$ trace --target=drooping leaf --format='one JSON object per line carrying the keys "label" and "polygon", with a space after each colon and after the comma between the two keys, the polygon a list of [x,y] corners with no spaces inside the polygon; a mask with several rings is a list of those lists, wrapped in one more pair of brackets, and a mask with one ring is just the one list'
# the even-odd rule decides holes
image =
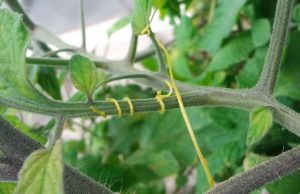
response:
{"label": "drooping leaf", "polygon": [[213,58],[211,64],[210,62],[209,70],[214,71],[225,69],[237,63],[247,59],[249,54],[254,48],[251,37],[249,33],[245,33],[243,34],[238,36],[231,41],[217,52]]}
{"label": "drooping leaf", "polygon": [[254,86],[257,82],[260,76],[264,62],[267,51],[267,47],[263,47],[256,50],[253,57],[247,61],[242,70],[241,70],[236,78],[237,83],[240,88],[250,88]]}
{"label": "drooping leaf", "polygon": [[149,23],[149,19],[151,12],[152,4],[152,0],[134,0],[134,6],[133,11],[131,24],[133,32],[137,35],[140,35],[145,28]]}
{"label": "drooping leaf", "polygon": [[222,1],[218,1],[218,3],[213,20],[212,21],[205,29],[204,33],[201,39],[201,48],[208,52],[213,53],[217,51],[220,47],[222,43],[224,38],[228,36],[232,29],[236,21],[239,12],[242,7],[246,2],[246,0],[220,0]]}
{"label": "drooping leaf", "polygon": [[44,107],[55,106],[54,103],[44,96],[34,88],[32,84],[28,81],[27,76],[27,69],[25,63],[25,57],[28,41],[29,43],[29,34],[23,24],[21,15],[12,12],[5,9],[1,9],[0,12],[0,69],[1,74],[0,79],[0,99],[11,105],[17,104],[20,106],[32,106],[41,108]]}
{"label": "drooping leaf", "polygon": [[250,146],[254,145],[255,144],[261,140],[267,133],[270,128],[271,128],[273,119],[272,117],[272,113],[268,108],[264,107],[260,107],[251,111],[250,116],[250,127],[248,131],[247,138],[247,145]]}
{"label": "drooping leaf", "polygon": [[76,88],[80,91],[84,93],[89,97],[91,97],[91,96],[95,90],[98,83],[98,78],[97,69],[95,65],[89,58],[79,55],[75,55],[71,58],[70,63],[70,68],[71,78],[72,82]]}
{"label": "drooping leaf", "polygon": [[268,43],[271,35],[271,25],[268,19],[260,19],[254,22],[252,29],[252,36],[253,44],[256,46],[254,47],[259,47],[264,45]]}
{"label": "drooping leaf", "polygon": [[127,17],[124,17],[115,22],[106,32],[109,38],[111,36],[116,32],[120,30],[129,24],[131,20],[131,17],[129,16],[125,16]]}
{"label": "drooping leaf", "polygon": [[61,141],[57,141],[52,149],[48,150],[47,149],[43,149],[33,152],[26,160],[22,168],[19,173],[19,181],[16,189],[14,193],[17,194],[30,194],[34,193],[47,194],[64,194],[63,181],[63,173],[62,150],[62,145]]}

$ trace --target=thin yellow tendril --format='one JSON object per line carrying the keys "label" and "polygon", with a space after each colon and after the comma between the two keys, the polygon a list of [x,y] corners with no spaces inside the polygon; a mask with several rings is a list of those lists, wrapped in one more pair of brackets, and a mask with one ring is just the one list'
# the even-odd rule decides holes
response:
{"label": "thin yellow tendril", "polygon": [[165,105],[163,100],[166,98],[171,96],[173,92],[173,89],[171,83],[169,81],[165,80],[166,85],[169,87],[169,91],[168,94],[164,95],[160,94],[163,92],[160,90],[158,90],[155,98],[158,102],[160,104],[161,110],[160,108],[160,112],[162,115],[165,111]]}
{"label": "thin yellow tendril", "polygon": [[141,34],[151,35],[150,34],[150,22],[141,32]]}
{"label": "thin yellow tendril", "polygon": [[129,106],[130,112],[130,116],[133,116],[134,114],[134,108],[132,103],[129,97],[124,97],[123,99],[125,102],[126,100]]}
{"label": "thin yellow tendril", "polygon": [[121,117],[122,115],[121,107],[120,106],[117,100],[113,98],[106,98],[106,101],[114,103],[114,105],[115,105],[118,116]]}
{"label": "thin yellow tendril", "polygon": [[174,89],[180,108],[181,112],[185,122],[190,136],[193,144],[196,150],[198,156],[202,165],[208,181],[210,187],[211,189],[214,185],[214,181],[209,170],[208,163],[204,156],[203,155],[199,145],[197,142],[197,140],[192,128],[191,124],[186,112],[182,99],[181,95],[175,81],[173,73],[172,66],[173,66],[172,61],[168,53],[168,52],[162,43],[156,38],[156,40],[159,45],[163,51],[166,57],[167,63],[169,66],[169,71],[171,83]]}
{"label": "thin yellow tendril", "polygon": [[162,115],[165,111],[165,105],[163,101],[163,96],[161,94],[161,90],[160,90],[158,91],[157,92],[157,96],[156,94],[155,98],[158,102],[160,106],[160,112]]}
{"label": "thin yellow tendril", "polygon": [[105,118],[107,116],[105,112],[101,111],[94,106],[90,106],[91,110],[101,116]]}

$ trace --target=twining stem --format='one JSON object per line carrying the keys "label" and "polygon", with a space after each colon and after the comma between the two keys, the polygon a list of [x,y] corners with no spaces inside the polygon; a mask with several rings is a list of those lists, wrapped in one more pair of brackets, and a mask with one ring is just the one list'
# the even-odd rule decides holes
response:
{"label": "twining stem", "polygon": [[193,144],[195,148],[205,173],[210,187],[211,189],[214,185],[214,181],[209,169],[208,163],[204,156],[198,143],[191,124],[186,112],[180,92],[176,84],[174,76],[172,67],[173,67],[172,61],[168,53],[168,52],[161,42],[156,38],[153,32],[150,32],[150,37],[152,33],[152,41],[156,42],[164,52],[167,60],[167,64],[169,65],[169,72],[171,83],[176,95],[177,101],[178,101],[181,112],[186,125]]}
{"label": "twining stem", "polygon": [[85,0],[80,0],[80,11],[81,25],[82,39],[82,43],[81,47],[85,52],[86,50],[86,33],[85,18],[84,6],[84,2],[83,1]]}
{"label": "twining stem", "polygon": [[283,50],[285,46],[287,37],[289,30],[289,26],[291,18],[292,8],[295,0],[278,0],[275,15],[275,20],[273,26],[273,30],[270,43],[262,73],[256,87],[260,90],[265,92],[268,94],[272,94],[274,90],[278,76],[282,59]]}

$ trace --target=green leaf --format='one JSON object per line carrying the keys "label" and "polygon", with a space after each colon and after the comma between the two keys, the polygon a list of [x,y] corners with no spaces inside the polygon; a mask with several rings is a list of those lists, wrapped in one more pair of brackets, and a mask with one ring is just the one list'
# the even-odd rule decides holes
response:
{"label": "green leaf", "polygon": [[0,182],[0,194],[13,194],[14,190],[16,186],[16,184],[14,183],[4,182]]}
{"label": "green leaf", "polygon": [[254,22],[252,29],[252,37],[253,43],[255,46],[256,47],[260,47],[268,43],[271,35],[271,25],[268,19],[260,19]]}
{"label": "green leaf", "polygon": [[0,105],[0,115],[5,114],[7,110],[7,107]]}
{"label": "green leaf", "polygon": [[289,45],[288,43],[285,59],[282,64],[278,82],[277,83],[275,93],[276,96],[288,96],[296,100],[300,100],[300,84],[298,84],[300,80],[299,74],[300,70],[300,57],[299,53],[300,45],[300,32],[298,31],[294,31],[290,34]]}
{"label": "green leaf", "polygon": [[[300,176],[300,172],[299,170],[287,176],[283,177],[282,177],[276,181],[265,186],[265,189],[271,194],[299,194],[300,192],[300,187],[299,182]],[[247,170],[263,162],[267,161],[271,157],[255,154],[257,153],[248,153],[244,161],[244,169]]]}
{"label": "green leaf", "polygon": [[300,171],[298,170],[290,175],[283,177],[282,177],[276,181],[266,186],[267,189],[270,194],[299,194],[300,192],[300,186],[299,182],[300,178]]}
{"label": "green leaf", "polygon": [[249,33],[245,33],[238,36],[232,40],[217,52],[213,58],[208,69],[212,71],[215,71],[225,69],[237,63],[247,59],[249,54],[254,48],[251,37]]}
{"label": "green leaf", "polygon": [[159,9],[164,5],[165,1],[166,0],[153,0],[153,6],[158,9]]}
{"label": "green leaf", "polygon": [[218,5],[215,11],[214,17],[211,23],[206,27],[200,43],[202,49],[211,53],[213,53],[217,51],[220,47],[223,41],[223,39],[227,37],[230,33],[236,21],[239,12],[242,7],[246,2],[246,0],[220,0],[222,1],[218,1]]}
{"label": "green leaf", "polygon": [[27,68],[25,65],[25,57],[27,45],[29,41],[29,34],[22,22],[22,18],[21,15],[12,12],[5,9],[1,9],[0,12],[0,68],[1,75],[0,78],[0,99],[8,104],[21,107],[38,107],[47,109],[47,107],[54,107],[58,104],[50,100],[44,96],[34,88],[32,84],[28,81],[27,76]]}
{"label": "green leaf", "polygon": [[96,65],[89,58],[79,55],[75,55],[71,58],[70,63],[70,68],[71,78],[72,82],[76,88],[80,91],[84,93],[89,97],[91,97],[96,88],[96,87],[98,83],[98,78]]}
{"label": "green leaf", "polygon": [[247,145],[250,146],[251,146],[257,143],[258,142],[266,135],[270,128],[271,128],[273,119],[272,118],[272,113],[268,108],[264,107],[260,107],[251,111],[250,116],[250,127],[248,131],[247,138]]}
{"label": "green leaf", "polygon": [[177,52],[175,51],[172,55],[174,63],[173,67],[175,75],[180,78],[183,79],[192,79],[193,77],[191,70],[190,70],[188,62],[186,58],[181,52]]}
{"label": "green leaf", "polygon": [[54,146],[51,150],[43,149],[33,152],[26,160],[22,168],[19,173],[19,181],[16,189],[14,193],[17,194],[31,194],[35,193],[40,194],[64,194],[63,181],[63,173],[62,150],[62,145],[61,141],[57,141]]}
{"label": "green leaf", "polygon": [[195,27],[193,26],[192,19],[186,16],[184,16],[181,18],[181,22],[175,29],[175,38],[176,36],[175,43],[176,47],[180,50],[181,54],[186,54],[191,51],[191,46],[192,48],[193,43],[195,43],[195,39],[196,31]]}
{"label": "green leaf", "polygon": [[134,6],[133,11],[131,24],[133,32],[137,35],[140,35],[145,28],[149,23],[149,20],[151,12],[152,4],[152,0],[134,0]]}
{"label": "green leaf", "polygon": [[58,79],[56,75],[56,70],[53,68],[46,67],[42,67],[38,69],[38,79],[37,81],[40,86],[52,97],[57,100],[61,100],[60,84]]}
{"label": "green leaf", "polygon": [[251,169],[251,168],[256,166],[263,162],[264,162],[271,158],[270,157],[256,154],[257,153],[249,152],[251,153],[247,154],[246,158],[244,159],[243,166],[245,170],[247,170]]}
{"label": "green leaf", "polygon": [[256,50],[253,57],[247,61],[243,68],[239,73],[236,78],[239,88],[250,88],[254,86],[257,82],[260,76],[264,62],[267,51],[267,47],[261,47]]}
{"label": "green leaf", "polygon": [[168,150],[164,150],[158,153],[153,152],[149,152],[146,150],[142,150],[139,152],[134,153],[131,157],[127,159],[126,163],[130,164],[131,165],[144,164],[150,168],[156,174],[161,177],[164,177],[170,175],[179,171],[179,165],[175,157],[172,153],[172,152]]}
{"label": "green leaf", "polygon": [[68,102],[84,102],[88,99],[86,99],[86,95],[80,91],[79,91],[75,93],[68,99]]}
{"label": "green leaf", "polygon": [[294,7],[292,16],[294,20],[298,23],[300,23],[300,4],[298,4]]}
{"label": "green leaf", "polygon": [[128,16],[124,17],[115,22],[106,32],[109,38],[111,36],[116,32],[120,30],[129,24],[131,20],[131,16]]}
{"label": "green leaf", "polygon": [[147,69],[154,72],[159,70],[157,60],[155,57],[148,57],[143,60],[142,61],[142,65]]}

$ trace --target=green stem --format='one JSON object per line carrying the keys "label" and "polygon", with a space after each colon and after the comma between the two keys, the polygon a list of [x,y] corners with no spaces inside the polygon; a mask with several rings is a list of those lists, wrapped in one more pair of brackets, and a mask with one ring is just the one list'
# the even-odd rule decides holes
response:
{"label": "green stem", "polygon": [[56,141],[61,138],[62,134],[65,121],[65,118],[61,116],[60,116],[56,118],[58,119],[57,120],[55,129],[51,131],[48,142],[47,143],[46,147],[48,148],[52,148],[55,144]]}
{"label": "green stem", "polygon": [[51,57],[55,56],[59,53],[64,52],[69,52],[74,53],[77,51],[73,49],[58,49],[60,50],[56,50],[48,52],[42,55],[42,57]]}
{"label": "green stem", "polygon": [[286,44],[286,41],[289,30],[289,26],[291,18],[292,8],[295,0],[278,0],[275,15],[275,20],[273,26],[273,30],[270,43],[262,73],[258,82],[256,88],[267,93],[268,94],[272,94],[276,85],[276,82],[278,77],[280,66],[282,59],[283,50]]}
{"label": "green stem", "polygon": [[[31,64],[39,65],[43,66],[54,67],[68,67],[69,63],[69,61],[68,59],[52,58],[41,58],[27,57],[26,59],[26,63]],[[103,61],[94,61],[97,67],[101,68],[105,68],[108,63],[111,63],[108,61],[109,62]]]}
{"label": "green stem", "polygon": [[81,21],[81,25],[82,39],[82,43],[81,47],[85,52],[86,50],[86,31],[85,20],[84,3],[83,1],[85,0],[80,0],[80,9]]}
{"label": "green stem", "polygon": [[133,33],[132,34],[131,41],[128,53],[127,52],[127,56],[126,59],[129,60],[130,64],[133,64],[135,60],[137,47],[138,41],[138,36]]}
{"label": "green stem", "polygon": [[156,39],[156,37],[154,33],[153,33],[151,29],[150,28],[150,32],[149,36],[151,40],[154,47],[155,52],[157,56],[160,67],[160,72],[161,76],[166,77],[166,68],[164,59],[162,50],[161,49]]}

